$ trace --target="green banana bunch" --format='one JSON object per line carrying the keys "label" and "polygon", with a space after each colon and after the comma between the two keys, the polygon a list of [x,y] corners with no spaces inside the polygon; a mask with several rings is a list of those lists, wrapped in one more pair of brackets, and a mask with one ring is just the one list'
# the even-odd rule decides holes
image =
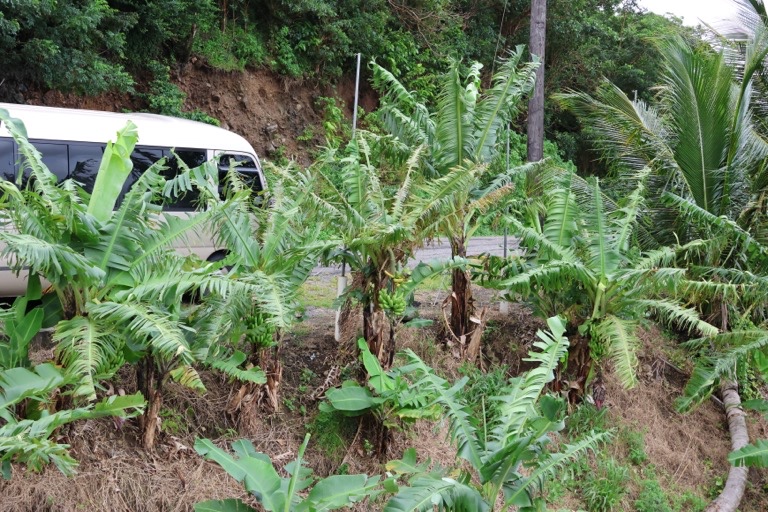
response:
{"label": "green banana bunch", "polygon": [[379,295],[379,304],[384,311],[396,317],[400,317],[404,314],[407,304],[404,296],[396,291],[391,294],[386,288],[380,290]]}
{"label": "green banana bunch", "polygon": [[260,311],[255,311],[249,316],[245,318],[246,330],[246,337],[250,343],[260,347],[268,347],[274,345],[274,338],[275,328],[271,323],[267,321],[267,315]]}

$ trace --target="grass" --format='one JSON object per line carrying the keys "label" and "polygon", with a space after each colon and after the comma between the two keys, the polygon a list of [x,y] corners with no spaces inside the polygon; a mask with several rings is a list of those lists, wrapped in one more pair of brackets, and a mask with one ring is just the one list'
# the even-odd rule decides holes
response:
{"label": "grass", "polygon": [[[333,309],[336,298],[336,278],[330,278],[327,276],[311,276],[302,286],[300,290],[299,300],[304,307],[315,307]],[[433,276],[425,280],[418,286],[417,291],[444,291],[450,288],[450,275],[444,275],[442,276]]]}
{"label": "grass", "polygon": [[326,276],[310,276],[302,286],[300,292],[300,301],[303,306],[308,307],[332,308],[336,297],[336,279],[330,279]]}

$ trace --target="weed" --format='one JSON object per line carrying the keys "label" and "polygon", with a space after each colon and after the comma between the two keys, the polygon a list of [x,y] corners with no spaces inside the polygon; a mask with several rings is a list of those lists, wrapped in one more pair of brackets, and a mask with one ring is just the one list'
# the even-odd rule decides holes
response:
{"label": "weed", "polygon": [[171,435],[179,436],[188,433],[188,427],[189,423],[183,414],[174,409],[164,408],[159,411],[159,416],[161,420],[161,426],[163,431]]}
{"label": "weed", "polygon": [[317,377],[316,373],[309,368],[305,367],[301,370],[300,377],[300,383],[298,387],[298,391],[303,395],[306,394],[309,388],[309,385],[313,379]]}
{"label": "weed", "polygon": [[473,364],[465,362],[458,369],[459,373],[468,377],[468,381],[463,390],[463,395],[466,401],[472,408],[475,417],[481,418],[485,415],[486,422],[491,423],[498,414],[498,403],[490,398],[496,396],[507,383],[507,366],[503,365],[495,367],[487,373],[482,372]]}
{"label": "weed", "polygon": [[346,416],[337,411],[319,411],[313,420],[308,426],[308,431],[312,434],[313,438],[317,445],[325,454],[330,459],[336,464],[340,462],[347,450],[349,441],[353,438],[357,428],[358,419]]}
{"label": "weed", "polygon": [[297,407],[294,400],[292,398],[284,397],[282,401],[284,406],[288,411],[293,412],[295,411]]}
{"label": "weed", "polygon": [[686,491],[681,494],[674,494],[671,496],[673,503],[673,510],[676,512],[701,512],[707,507],[708,501],[690,491]]}
{"label": "weed", "polygon": [[635,501],[634,506],[637,512],[673,512],[673,509],[670,507],[668,498],[666,494],[653,474],[652,477],[640,482],[641,489],[637,500]]}
{"label": "weed", "polygon": [[367,457],[371,457],[372,456],[374,451],[374,447],[371,441],[370,440],[366,438],[363,442],[363,449]]}
{"label": "weed", "polygon": [[626,482],[629,476],[629,472],[627,468],[621,465],[613,458],[599,458],[594,470],[583,475],[583,480],[581,484],[581,493],[588,510],[592,512],[605,512],[614,510],[626,492]]}
{"label": "weed", "polygon": [[304,129],[302,133],[295,138],[299,142],[310,142],[314,139],[315,135],[313,128],[309,126]]}
{"label": "weed", "polygon": [[718,475],[714,477],[711,483],[707,488],[707,498],[713,499],[720,495],[725,485],[725,477],[722,475]]}
{"label": "weed", "polygon": [[620,433],[620,438],[623,439],[627,446],[629,459],[634,465],[639,466],[648,461],[648,456],[645,450],[645,442],[643,433],[627,428],[623,428]]}
{"label": "weed", "polygon": [[329,147],[339,147],[342,141],[347,137],[348,125],[344,116],[343,107],[343,101],[330,97],[319,97],[316,101],[317,106],[323,113],[323,124],[324,134]]}
{"label": "weed", "polygon": [[606,413],[607,409],[597,409],[593,404],[584,403],[575,410],[566,420],[566,433],[573,439],[579,438],[593,431],[598,432],[604,432],[609,430],[606,424]]}

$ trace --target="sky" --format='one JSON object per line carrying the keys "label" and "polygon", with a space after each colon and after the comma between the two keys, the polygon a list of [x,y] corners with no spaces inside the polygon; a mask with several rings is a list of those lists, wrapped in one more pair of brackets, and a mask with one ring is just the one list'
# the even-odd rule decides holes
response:
{"label": "sky", "polygon": [[735,18],[736,9],[735,4],[732,0],[639,0],[637,4],[649,11],[661,14],[671,13],[682,18],[685,25],[694,26],[700,23],[700,20],[715,27],[725,21]]}

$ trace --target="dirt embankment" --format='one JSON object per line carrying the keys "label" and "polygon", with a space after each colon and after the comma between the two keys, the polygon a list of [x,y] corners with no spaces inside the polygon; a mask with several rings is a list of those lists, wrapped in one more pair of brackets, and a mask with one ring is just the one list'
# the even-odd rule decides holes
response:
{"label": "dirt embankment", "polygon": [[[188,95],[184,107],[188,111],[199,110],[220,120],[222,126],[245,137],[262,158],[288,157],[304,165],[309,164],[311,151],[324,143],[322,127],[323,113],[318,107],[318,98],[329,97],[340,99],[343,103],[345,115],[351,120],[354,100],[354,77],[345,78],[333,85],[321,85],[303,80],[294,80],[279,76],[267,70],[248,70],[241,72],[224,72],[209,68],[200,61],[196,61],[173,73],[172,80]],[[61,92],[29,89],[15,95],[14,100],[31,104],[122,112],[146,109],[146,104],[137,97],[122,93],[107,93],[93,97],[85,97]],[[375,110],[378,97],[362,79],[359,105],[367,111]],[[142,91],[147,87],[137,83],[137,90]]]}

